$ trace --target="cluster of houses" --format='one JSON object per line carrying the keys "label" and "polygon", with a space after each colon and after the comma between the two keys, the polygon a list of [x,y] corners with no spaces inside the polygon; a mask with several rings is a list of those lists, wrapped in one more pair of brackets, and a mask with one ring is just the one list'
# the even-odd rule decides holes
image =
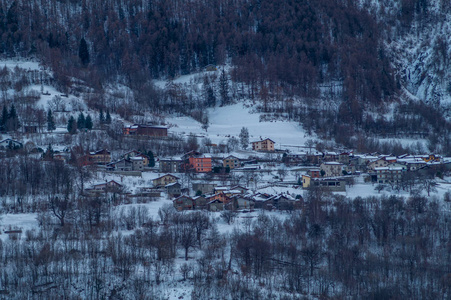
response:
{"label": "cluster of houses", "polygon": [[[160,159],[159,164],[159,171],[164,174],[152,180],[153,186],[141,191],[143,195],[159,196],[164,192],[172,199],[174,207],[179,211],[183,210],[206,209],[211,211],[264,209],[291,210],[300,208],[302,201],[301,195],[294,197],[288,193],[272,195],[261,193],[252,193],[246,188],[238,185],[227,187],[222,187],[208,181],[193,182],[191,189],[182,186],[179,177],[172,174],[187,172],[205,173],[212,172],[213,164],[212,157],[192,150],[179,158]],[[346,191],[346,187],[356,174],[367,173],[373,182],[385,184],[399,182],[405,172],[415,172],[430,167],[441,167],[448,165],[442,157],[434,155],[422,156],[415,156],[405,155],[396,157],[383,155],[355,155],[351,153],[331,154],[322,154],[317,166],[312,166],[300,179],[301,188],[308,189],[314,187],[320,187],[331,191],[340,192]],[[107,170],[142,170],[148,159],[145,155],[137,151],[132,151],[123,155],[119,161],[106,163]],[[243,169],[244,161],[233,155],[222,158],[222,167],[232,170],[239,168]],[[117,182],[108,182],[87,189],[96,192],[122,188]],[[92,162],[104,162],[110,153],[103,151],[98,151],[90,154]],[[193,194],[197,195],[195,197],[189,196]]]}
{"label": "cluster of houses", "polygon": [[302,197],[294,197],[291,195],[282,193],[274,195],[265,193],[252,193],[246,188],[239,186],[235,186],[231,187],[213,187],[213,190],[209,193],[205,195],[198,195],[194,197],[191,197],[187,195],[182,195],[173,199],[173,204],[177,211],[190,210],[197,210],[202,209],[212,211],[218,211],[229,210],[236,211],[260,209],[271,210],[291,210],[300,209],[302,204]]}
{"label": "cluster of houses", "polygon": [[[107,171],[118,173],[122,175],[140,175],[144,171],[157,171],[163,175],[153,179],[153,186],[140,189],[139,194],[146,196],[159,196],[164,192],[169,196],[177,210],[198,209],[207,209],[213,211],[228,209],[235,210],[260,208],[289,210],[298,208],[301,199],[297,199],[288,194],[270,195],[257,193],[252,193],[242,186],[220,187],[207,181],[193,183],[192,189],[185,188],[179,183],[180,178],[172,174],[183,173],[197,173],[201,174],[216,173],[221,170],[227,173],[235,170],[246,171],[255,171],[261,169],[257,158],[241,159],[233,155],[222,157],[215,157],[195,151],[191,151],[179,157],[165,158],[160,158],[156,168],[149,167],[151,158],[145,154],[138,151],[130,151],[121,155],[119,159],[113,161],[111,152],[105,149],[86,153],[78,158],[80,164],[100,166]],[[407,172],[421,172],[428,169],[445,171],[451,169],[451,161],[437,155],[403,155],[399,156],[381,155],[359,155],[352,152],[317,152],[299,153],[283,152],[283,156],[276,156],[287,166],[297,167],[307,172],[296,181],[305,189],[320,187],[332,191],[343,192],[356,175],[366,173],[373,183],[386,184],[398,184]],[[162,137],[167,136],[167,128],[162,126],[135,124],[124,128],[124,134],[152,137]],[[96,195],[103,192],[124,192],[124,187],[116,181],[110,181],[96,184],[86,189],[87,194]],[[270,139],[263,139],[252,143],[253,151],[269,153],[275,152],[275,142]],[[11,139],[0,140],[0,150],[17,149],[24,147],[21,142]],[[66,160],[69,155],[69,151],[52,156],[52,159]],[[190,197],[190,191],[197,196]]]}
{"label": "cluster of houses", "polygon": [[112,162],[106,164],[106,169],[112,171],[143,171],[145,167],[149,165],[150,157],[138,151],[134,150],[122,155],[120,159],[116,161]]}
{"label": "cluster of houses", "polygon": [[393,156],[385,155],[355,155],[351,152],[346,152],[338,154],[334,152],[310,155],[304,155],[305,161],[320,167],[308,170],[307,174],[302,176],[302,184],[303,188],[308,188],[311,186],[323,186],[335,191],[344,191],[346,183],[347,175],[366,173],[370,176],[372,182],[383,184],[396,184],[400,182],[406,172],[415,172],[430,169],[434,170],[447,169],[451,169],[450,161],[446,160],[442,157],[435,154],[414,156],[410,155]]}

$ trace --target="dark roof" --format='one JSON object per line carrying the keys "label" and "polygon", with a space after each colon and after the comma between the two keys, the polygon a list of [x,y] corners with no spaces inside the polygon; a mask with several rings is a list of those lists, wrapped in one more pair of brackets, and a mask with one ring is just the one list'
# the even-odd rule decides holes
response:
{"label": "dark roof", "polygon": [[190,197],[185,195],[182,195],[176,198],[172,200],[175,201],[185,198],[189,200],[194,200]]}
{"label": "dark roof", "polygon": [[137,126],[142,128],[146,128],[163,129],[168,129],[168,127],[164,126],[157,125],[145,124],[135,124],[131,126]]}
{"label": "dark roof", "polygon": [[110,152],[109,151],[105,149],[103,149],[93,152],[93,155],[102,154],[103,152],[107,152],[105,153],[110,154]]}
{"label": "dark roof", "polygon": [[168,184],[165,186],[166,188],[178,185],[181,186],[181,184],[177,182],[175,182],[173,183]]}
{"label": "dark roof", "polygon": [[123,186],[117,182],[113,180],[110,180],[110,181],[103,183],[94,184],[93,186],[97,186],[106,185],[110,183],[113,183],[118,186]]}
{"label": "dark roof", "polygon": [[0,142],[0,143],[7,142],[12,141],[10,142],[21,144],[22,146],[22,143],[16,140],[15,140],[8,138],[6,139],[5,139],[1,141]]}

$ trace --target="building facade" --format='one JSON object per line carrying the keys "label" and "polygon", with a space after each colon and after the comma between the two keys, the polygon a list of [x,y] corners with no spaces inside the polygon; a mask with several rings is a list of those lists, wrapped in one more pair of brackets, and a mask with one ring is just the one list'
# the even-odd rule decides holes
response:
{"label": "building facade", "polygon": [[252,150],[258,151],[269,152],[274,152],[275,150],[275,146],[274,148],[275,142],[270,139],[264,139],[264,140],[253,142],[252,143]]}
{"label": "building facade", "polygon": [[168,128],[163,126],[150,125],[146,124],[133,124],[135,125],[124,127],[124,130],[123,128],[124,135],[137,135],[153,137],[164,137],[168,136]]}

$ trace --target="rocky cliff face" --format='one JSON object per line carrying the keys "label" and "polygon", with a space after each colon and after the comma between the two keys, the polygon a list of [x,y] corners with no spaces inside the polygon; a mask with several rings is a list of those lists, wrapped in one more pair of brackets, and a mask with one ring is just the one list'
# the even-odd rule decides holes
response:
{"label": "rocky cliff face", "polygon": [[378,14],[378,21],[385,26],[385,36],[387,49],[400,83],[410,95],[417,99],[434,105],[438,105],[446,109],[451,105],[451,51],[450,47],[451,43],[451,4],[446,1],[404,0],[400,1],[396,0],[382,1],[362,1],[371,3],[362,6]]}

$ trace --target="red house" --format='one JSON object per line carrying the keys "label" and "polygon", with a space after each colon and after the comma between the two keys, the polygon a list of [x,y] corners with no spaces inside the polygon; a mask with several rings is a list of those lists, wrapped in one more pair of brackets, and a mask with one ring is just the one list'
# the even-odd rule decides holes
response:
{"label": "red house", "polygon": [[207,156],[202,156],[194,157],[194,156],[189,158],[189,162],[190,168],[195,170],[197,172],[202,173],[211,172],[212,170],[212,161],[211,157]]}

